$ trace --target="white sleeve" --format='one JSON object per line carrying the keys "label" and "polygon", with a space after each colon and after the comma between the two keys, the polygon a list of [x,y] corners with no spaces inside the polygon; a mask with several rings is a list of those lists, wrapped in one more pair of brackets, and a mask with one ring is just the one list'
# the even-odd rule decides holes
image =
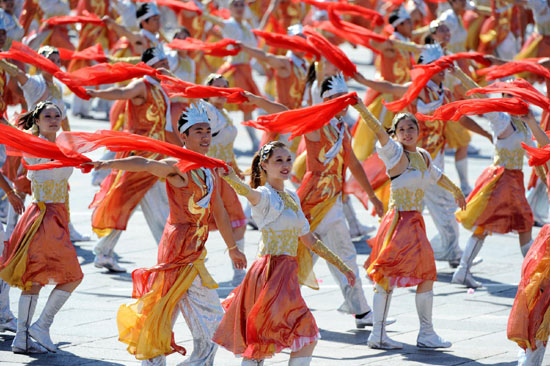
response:
{"label": "white sleeve", "polygon": [[390,138],[387,143],[383,146],[380,145],[380,142],[377,142],[376,146],[376,150],[380,158],[386,166],[386,171],[388,171],[394,167],[400,160],[403,153],[403,147],[401,144]]}
{"label": "white sleeve", "polygon": [[505,113],[501,112],[491,112],[484,115],[489,120],[491,129],[493,130],[493,135],[495,139],[504,132],[506,128],[510,125],[511,119],[509,115]]}
{"label": "white sleeve", "polygon": [[430,154],[425,149],[419,148],[418,149],[423,157],[428,159],[428,170],[430,178],[430,183],[435,184],[437,183],[443,174],[443,173],[440,168],[436,166],[433,161]]}
{"label": "white sleeve", "polygon": [[300,220],[301,228],[301,232],[300,230],[299,236],[303,236],[309,233],[310,231],[310,227],[309,223],[304,214],[301,208],[301,205],[300,200],[298,196],[295,192],[289,191],[287,191],[292,197],[296,202],[300,208],[299,212],[297,214],[299,222]]}
{"label": "white sleeve", "polygon": [[23,91],[26,102],[29,109],[34,107],[42,95],[44,95],[46,88],[45,84],[40,81],[37,76],[29,76],[25,84],[21,86]]}

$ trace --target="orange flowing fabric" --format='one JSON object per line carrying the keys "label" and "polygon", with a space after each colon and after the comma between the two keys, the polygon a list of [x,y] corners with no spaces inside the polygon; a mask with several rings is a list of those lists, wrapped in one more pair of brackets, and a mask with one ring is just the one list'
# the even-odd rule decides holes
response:
{"label": "orange flowing fabric", "polygon": [[320,56],[318,50],[310,44],[307,40],[302,37],[298,36],[292,36],[288,35],[262,31],[255,29],[251,31],[255,34],[255,35],[264,39],[267,45],[275,48],[289,50],[296,52],[303,52],[317,58]]}
{"label": "orange flowing fabric", "polygon": [[90,99],[85,90],[79,83],[67,77],[68,73],[63,72],[57,65],[47,58],[37,53],[26,45],[13,41],[10,50],[6,52],[0,52],[0,59],[11,59],[32,65],[41,70],[48,72],[62,82],[74,93],[79,97],[86,100]]}
{"label": "orange flowing fabric", "polygon": [[28,291],[34,282],[41,285],[56,284],[64,284],[80,280],[84,277],[75,250],[70,238],[68,226],[69,216],[65,203],[47,203],[40,202],[29,205],[19,220],[10,238],[6,243],[3,254],[0,260],[0,277],[12,286]]}
{"label": "orange flowing fabric", "polygon": [[326,38],[309,26],[305,26],[303,34],[307,36],[307,40],[312,46],[318,50],[320,54],[324,57],[331,63],[340,69],[346,76],[353,77],[357,72],[356,65],[351,62],[350,60],[342,50],[331,43]]}
{"label": "orange flowing fabric", "polygon": [[333,7],[329,9],[329,16],[330,22],[334,24],[335,27],[344,31],[349,32],[363,38],[370,39],[374,40],[378,42],[384,42],[388,40],[388,38],[370,30],[361,26],[342,20],[334,11]]}
{"label": "orange flowing fabric", "polygon": [[514,115],[526,115],[529,111],[529,105],[520,99],[515,97],[513,98],[501,98],[473,99],[459,100],[444,105],[438,108],[430,115],[416,113],[416,117],[421,121],[431,121],[435,120],[452,121],[458,121],[463,115],[477,115],[492,112],[502,112]]}
{"label": "orange flowing fabric", "polygon": [[269,132],[284,133],[291,133],[290,139],[317,130],[326,125],[339,112],[350,105],[357,104],[357,94],[354,92],[343,95],[339,97],[313,106],[261,116],[255,121],[248,121],[242,122],[243,125],[250,126]]}
{"label": "orange flowing fabric", "polygon": [[219,41],[210,43],[189,37],[185,39],[175,39],[166,45],[169,47],[176,50],[193,51],[204,51],[207,55],[219,57],[234,56],[240,52],[240,48],[235,40],[231,39],[223,39]]}
{"label": "orange flowing fabric", "polygon": [[373,281],[388,290],[394,287],[404,287],[415,286],[427,280],[436,281],[437,275],[433,250],[426,236],[425,224],[421,213],[417,211],[398,211],[392,208],[382,219],[381,223],[376,236],[368,241],[372,251],[364,265],[368,275]]}
{"label": "orange flowing fabric", "polygon": [[[62,152],[57,144],[33,135],[22,131],[14,127],[0,124],[0,143],[9,146],[8,155],[14,156],[18,156],[22,155],[28,157],[53,159],[52,167],[79,167],[85,172],[89,172],[92,167],[81,167],[81,164],[92,161],[88,158],[75,152],[71,152],[71,156],[67,156]],[[37,170],[44,169],[42,164],[32,165],[28,166],[23,162],[24,166],[30,170]]]}
{"label": "orange flowing fabric", "polygon": [[532,73],[543,77],[550,80],[550,70],[537,63],[539,59],[524,59],[526,60],[511,61],[501,65],[497,65],[482,69],[477,71],[477,74],[483,76],[488,80],[493,80],[524,72]]}
{"label": "orange flowing fabric", "polygon": [[523,174],[522,170],[511,170],[496,166],[488,166],[480,176],[476,182],[474,189],[467,199],[467,206],[465,210],[457,212],[457,220],[462,223],[465,228],[471,230],[483,230],[489,233],[498,233],[503,234],[514,231],[521,233],[531,230],[534,223],[532,212],[525,196]]}
{"label": "orange flowing fabric", "polygon": [[59,52],[61,60],[91,60],[96,61],[102,63],[109,61],[108,60],[101,45],[99,43],[80,51],[74,51],[58,47]]}
{"label": "orange flowing fabric", "polygon": [[523,79],[519,78],[509,82],[496,82],[486,87],[471,89],[465,94],[469,96],[476,93],[484,94],[497,93],[506,93],[518,97],[527,102],[538,106],[544,110],[550,111],[550,99],[545,96],[532,86],[532,84]]}
{"label": "orange flowing fabric", "polygon": [[319,331],[314,318],[302,297],[298,280],[298,265],[295,257],[283,255],[277,256],[266,255],[256,260],[248,271],[241,285],[232,291],[228,297],[222,304],[226,312],[213,338],[214,341],[233,353],[250,359],[262,359],[269,358],[287,348],[294,352],[319,339]]}
{"label": "orange flowing fabric", "polygon": [[548,287],[550,283],[550,225],[546,224],[541,230],[537,236],[523,261],[521,273],[521,278],[508,321],[507,330],[507,337],[518,344],[523,349],[536,349],[536,340],[547,342],[550,329],[549,309],[550,305],[550,292]]}

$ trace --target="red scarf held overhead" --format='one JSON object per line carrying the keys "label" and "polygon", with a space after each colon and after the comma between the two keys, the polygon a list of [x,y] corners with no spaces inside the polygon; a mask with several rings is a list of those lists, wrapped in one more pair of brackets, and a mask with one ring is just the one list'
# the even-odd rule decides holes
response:
{"label": "red scarf held overhead", "polygon": [[101,45],[99,43],[80,51],[74,51],[67,49],[58,47],[59,54],[62,60],[70,60],[74,59],[85,60],[90,60],[102,63],[109,61],[105,54]]}
{"label": "red scarf held overhead", "polygon": [[175,97],[182,97],[192,99],[200,99],[214,97],[222,97],[227,98],[227,103],[243,103],[248,102],[248,98],[245,95],[245,90],[240,88],[226,88],[210,86],[206,86],[183,81],[177,78],[165,75],[159,75],[158,77],[161,81],[161,85],[170,98]]}
{"label": "red scarf held overhead", "polygon": [[322,2],[314,0],[294,0],[296,3],[303,2],[314,6],[320,9],[328,11],[330,10],[338,13],[354,15],[360,16],[372,21],[374,26],[380,26],[385,23],[383,15],[376,11],[371,9],[345,2]]}
{"label": "red scarf held overhead", "polygon": [[480,75],[485,75],[486,80],[493,80],[501,78],[520,73],[527,72],[531,73],[550,79],[550,70],[537,63],[539,59],[524,59],[526,60],[511,61],[501,65],[497,65],[482,69],[477,72]]}
{"label": "red scarf held overhead", "polygon": [[87,24],[91,24],[104,26],[105,25],[101,19],[95,14],[84,11],[82,15],[77,15],[73,16],[71,15],[61,16],[57,16],[51,17],[42,21],[49,26],[53,26],[66,25],[78,23]]}
{"label": "red scarf held overhead", "polygon": [[304,33],[307,37],[308,42],[319,51],[321,55],[338,68],[348,77],[354,77],[357,72],[356,65],[352,63],[341,49],[333,45],[323,36],[311,27],[307,26],[304,29]]}
{"label": "red scarf held overhead", "polygon": [[226,163],[221,160],[209,157],[193,151],[162,141],[143,136],[120,131],[100,130],[94,133],[82,132],[62,132],[57,140],[57,145],[66,155],[71,157],[75,154],[88,153],[101,147],[105,147],[112,151],[118,152],[131,151],[145,151],[173,157],[178,159],[177,167],[183,172],[204,167],[205,168],[227,168]]}
{"label": "red scarf held overhead", "polygon": [[10,49],[6,52],[0,52],[0,59],[12,59],[35,66],[38,69],[47,72],[62,82],[73,92],[79,97],[88,101],[89,97],[82,85],[67,77],[68,73],[62,71],[57,65],[47,58],[39,54],[27,46],[19,42],[13,41]]}
{"label": "red scarf held overhead", "polygon": [[517,115],[525,115],[529,112],[528,104],[517,98],[489,98],[487,99],[469,99],[452,102],[444,105],[435,110],[431,115],[416,113],[416,117],[422,121],[442,120],[443,121],[458,121],[463,115],[477,115],[492,112],[502,112]]}
{"label": "red scarf held overhead", "polygon": [[272,47],[290,50],[294,52],[302,52],[310,55],[316,58],[320,57],[318,50],[313,46],[304,38],[300,36],[292,36],[284,34],[275,33],[262,31],[255,29],[251,31],[255,34],[255,35],[264,39],[267,45]]}
{"label": "red scarf held overhead", "polygon": [[189,37],[185,39],[175,39],[166,45],[173,49],[187,51],[204,51],[207,55],[219,57],[234,56],[240,52],[240,47],[237,46],[237,42],[232,39],[223,39],[217,42],[208,43],[200,40]]}
{"label": "red scarf held overhead", "polygon": [[139,2],[155,2],[159,6],[163,6],[167,7],[171,9],[178,14],[181,11],[185,11],[194,12],[198,14],[198,15],[202,15],[202,10],[192,1],[165,0],[154,0],[156,1],[148,0],[133,0]]}
{"label": "red scarf held overhead", "polygon": [[550,99],[543,95],[528,82],[525,80],[520,78],[509,82],[496,82],[486,87],[472,89],[467,92],[467,95],[471,95],[477,93],[481,94],[502,93],[513,95],[531,104],[533,104],[547,111],[550,111]]}
{"label": "red scarf held overhead", "polygon": [[316,21],[311,25],[315,28],[332,33],[338,37],[344,39],[349,42],[356,45],[360,45],[371,49],[374,53],[380,54],[380,51],[372,47],[370,43],[370,39],[359,36],[350,32],[345,31],[337,27],[329,21]]}
{"label": "red scarf held overhead", "polygon": [[136,65],[122,62],[118,62],[114,64],[104,63],[79,69],[72,73],[66,74],[65,75],[67,79],[84,86],[94,86],[121,82],[135,78],[142,77],[146,75],[153,77],[158,76],[158,71],[142,62],[141,62]]}
{"label": "red scarf held overhead", "polygon": [[350,105],[356,104],[358,100],[355,91],[325,102],[309,107],[301,108],[268,115],[259,116],[256,121],[248,121],[242,122],[243,125],[250,126],[269,132],[282,133],[291,133],[290,139],[312,132],[319,129],[329,123],[332,118],[339,112]]}
{"label": "red scarf held overhead", "polygon": [[23,156],[31,158],[37,158],[54,159],[55,161],[47,163],[47,167],[43,164],[31,165],[26,165],[23,159],[24,166],[29,170],[39,170],[47,168],[73,167],[77,167],[83,170],[83,172],[89,172],[92,167],[81,167],[81,164],[92,161],[84,155],[82,155],[72,151],[69,157],[62,152],[57,144],[23,131],[11,126],[0,124],[0,143],[8,147],[8,155],[17,156]]}

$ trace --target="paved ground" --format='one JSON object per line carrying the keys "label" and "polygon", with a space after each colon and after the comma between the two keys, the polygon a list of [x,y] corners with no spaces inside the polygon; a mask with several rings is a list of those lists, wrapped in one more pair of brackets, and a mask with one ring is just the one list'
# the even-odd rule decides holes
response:
{"label": "paved ground", "polygon": [[[440,335],[453,342],[453,347],[445,351],[420,351],[415,346],[419,325],[415,307],[413,289],[396,289],[389,314],[398,321],[387,329],[391,337],[406,344],[402,351],[379,351],[370,349],[365,345],[371,329],[356,330],[353,317],[336,312],[342,300],[339,289],[329,274],[326,264],[319,262],[315,269],[322,286],[318,292],[305,288],[303,294],[317,321],[322,337],[314,353],[312,365],[481,365],[510,366],[515,364],[518,347],[506,339],[506,324],[517,286],[522,259],[516,235],[495,235],[487,239],[480,255],[485,260],[474,269],[475,277],[484,283],[485,287],[469,294],[464,287],[450,284],[452,272],[446,263],[438,263],[438,281],[435,286],[434,312],[434,326]],[[53,340],[60,348],[58,353],[33,357],[13,354],[10,350],[13,334],[0,334],[0,365],[136,365],[140,363],[125,351],[125,345],[117,341],[116,312],[121,304],[131,301],[131,274],[112,274],[94,267],[92,249],[96,241],[77,243],[77,251],[86,277],[57,317],[51,331]],[[155,264],[156,246],[140,211],[135,213],[116,250],[122,259],[121,264],[130,269]],[[89,177],[76,171],[71,179],[71,208],[72,220],[79,231],[90,234],[90,211],[87,207],[94,193]],[[221,300],[230,292],[231,266],[219,233],[212,233],[208,242],[208,268],[220,285],[218,292]],[[470,184],[491,162],[492,147],[484,140],[475,136],[473,144],[481,148],[481,154],[470,159]],[[190,351],[192,347],[192,338],[181,316],[175,327],[176,340]],[[108,127],[107,122],[75,119],[71,122],[74,130],[92,130]],[[250,262],[254,259],[260,234],[249,230],[246,234],[246,254]],[[216,365],[239,365],[240,361],[224,350],[218,350]],[[378,223],[355,200],[354,205],[362,223],[374,225]],[[372,74],[363,55],[356,50],[346,49],[365,72]],[[283,353],[267,361],[265,365],[282,365],[287,363],[288,353]],[[363,264],[370,250],[363,242],[358,244],[358,263]],[[362,271],[364,291],[372,304],[372,284],[366,280]],[[451,155],[446,160],[448,174],[453,180],[457,179]],[[37,315],[42,309],[51,288],[46,288],[41,295],[37,309]],[[424,212],[429,236],[436,232],[428,212]],[[11,308],[16,311],[19,290],[11,290]],[[249,145],[246,134],[242,129],[236,147]],[[179,355],[168,356],[168,365],[175,365],[185,359]],[[250,162],[250,156],[240,156],[239,164],[245,168]],[[461,229],[461,247],[466,243],[469,233]]]}

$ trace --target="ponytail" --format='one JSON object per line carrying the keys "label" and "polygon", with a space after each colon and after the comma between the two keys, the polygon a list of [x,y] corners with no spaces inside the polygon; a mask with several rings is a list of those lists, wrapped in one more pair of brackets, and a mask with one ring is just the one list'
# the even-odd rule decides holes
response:
{"label": "ponytail", "polygon": [[250,186],[254,189],[262,185],[262,181],[261,177],[262,173],[262,169],[260,163],[260,155],[258,150],[254,156],[254,157],[252,161],[251,169]]}
{"label": "ponytail", "polygon": [[33,134],[37,135],[39,131],[38,132],[38,127],[36,124],[43,110],[50,106],[55,106],[59,111],[61,115],[62,113],[58,106],[54,103],[50,101],[41,101],[36,105],[34,109],[23,114],[19,116],[16,125],[19,128],[25,130],[30,130],[36,127],[36,131],[33,131]]}

